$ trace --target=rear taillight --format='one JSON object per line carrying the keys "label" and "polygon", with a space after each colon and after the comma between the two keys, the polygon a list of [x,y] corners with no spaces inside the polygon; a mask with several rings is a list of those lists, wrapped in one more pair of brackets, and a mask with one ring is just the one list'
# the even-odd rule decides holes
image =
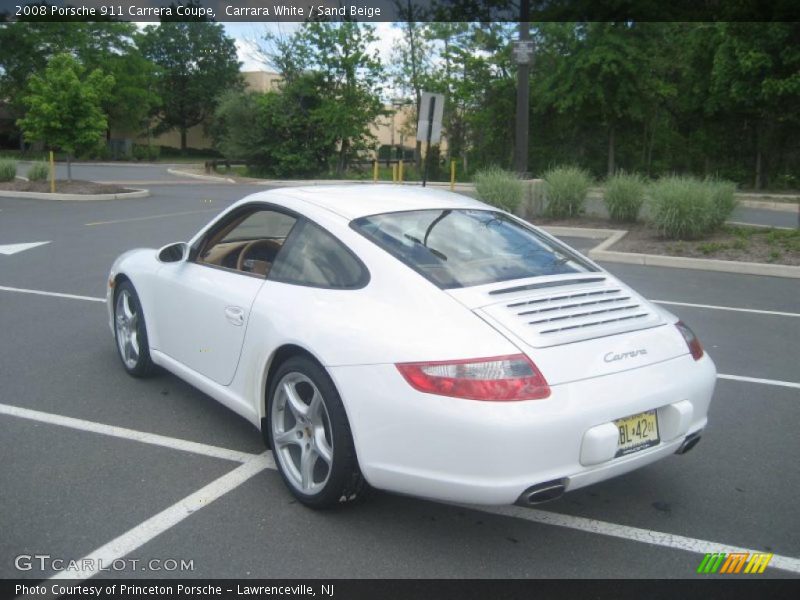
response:
{"label": "rear taillight", "polygon": [[419,391],[434,394],[474,400],[493,401],[513,401],[530,400],[547,398],[550,394],[550,389],[545,379],[530,359],[521,353],[517,355],[475,359],[397,364],[397,368],[409,384]]}
{"label": "rear taillight", "polygon": [[703,356],[704,352],[701,344],[699,340],[692,330],[686,325],[681,320],[674,324],[680,332],[687,344],[692,355],[695,360],[699,360]]}

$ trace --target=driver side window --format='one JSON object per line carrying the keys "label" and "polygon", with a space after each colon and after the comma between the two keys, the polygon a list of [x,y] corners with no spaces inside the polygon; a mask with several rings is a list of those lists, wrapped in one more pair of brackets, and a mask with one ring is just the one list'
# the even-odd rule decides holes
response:
{"label": "driver side window", "polygon": [[233,214],[207,237],[201,247],[197,257],[197,263],[215,267],[234,270],[264,278],[267,276],[278,253],[296,222],[296,218],[274,210],[266,209],[256,209]]}

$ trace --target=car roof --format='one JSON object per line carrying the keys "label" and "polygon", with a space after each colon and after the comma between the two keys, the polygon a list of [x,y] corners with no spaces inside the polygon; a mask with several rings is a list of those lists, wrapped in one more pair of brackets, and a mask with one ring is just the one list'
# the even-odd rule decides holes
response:
{"label": "car roof", "polygon": [[348,220],[356,219],[364,216],[394,212],[429,209],[492,209],[488,205],[468,197],[447,191],[404,185],[358,184],[360,185],[324,185],[276,189],[260,194],[255,198],[267,201],[278,201],[282,198],[297,200],[334,213]]}

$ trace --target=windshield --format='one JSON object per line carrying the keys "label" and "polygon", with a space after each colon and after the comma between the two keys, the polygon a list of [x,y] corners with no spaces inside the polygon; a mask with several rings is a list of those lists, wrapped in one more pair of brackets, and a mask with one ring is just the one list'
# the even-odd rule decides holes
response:
{"label": "windshield", "polygon": [[351,225],[354,229],[442,288],[467,287],[530,277],[596,271],[589,263],[562,245],[553,242],[503,213],[484,210],[424,210],[382,214],[356,219]]}

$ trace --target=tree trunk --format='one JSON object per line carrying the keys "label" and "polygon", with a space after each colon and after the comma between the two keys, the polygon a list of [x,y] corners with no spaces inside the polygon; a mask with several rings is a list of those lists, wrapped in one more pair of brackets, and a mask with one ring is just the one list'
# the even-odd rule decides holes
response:
{"label": "tree trunk", "polygon": [[341,147],[339,155],[339,159],[337,163],[337,175],[342,176],[344,172],[346,167],[347,153],[349,149],[349,139],[342,139]]}
{"label": "tree trunk", "polygon": [[755,141],[755,171],[754,186],[755,190],[761,190],[763,176],[762,169],[761,130],[761,128],[757,124],[756,128]]}
{"label": "tree trunk", "polygon": [[608,140],[608,175],[609,177],[613,175],[615,171],[615,126],[613,123],[609,125]]}
{"label": "tree trunk", "polygon": [[186,127],[182,127],[180,128],[181,140],[181,152],[184,156],[186,154],[187,146],[187,129]]}

